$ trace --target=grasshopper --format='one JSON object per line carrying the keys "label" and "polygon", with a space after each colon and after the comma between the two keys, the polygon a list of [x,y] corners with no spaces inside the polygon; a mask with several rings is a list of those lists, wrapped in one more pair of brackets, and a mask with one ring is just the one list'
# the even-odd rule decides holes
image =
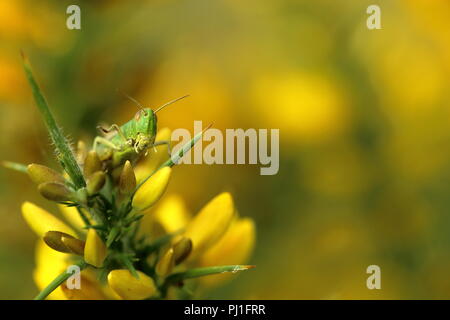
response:
{"label": "grasshopper", "polygon": [[121,126],[114,124],[109,128],[97,127],[105,136],[97,136],[94,140],[93,148],[97,153],[100,159],[107,162],[110,169],[117,168],[128,160],[134,164],[143,155],[147,154],[149,148],[165,144],[170,146],[170,141],[155,141],[157,129],[157,113],[167,106],[187,97],[187,95],[173,100],[161,106],[154,111],[150,108],[144,108],[134,99],[126,95],[131,100],[137,104],[140,108],[133,118]]}

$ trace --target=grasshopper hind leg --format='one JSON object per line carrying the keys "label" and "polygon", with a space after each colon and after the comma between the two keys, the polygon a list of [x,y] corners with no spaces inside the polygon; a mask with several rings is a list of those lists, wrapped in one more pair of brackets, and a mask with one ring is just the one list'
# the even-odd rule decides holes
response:
{"label": "grasshopper hind leg", "polygon": [[94,140],[94,142],[93,146],[94,150],[97,150],[97,146],[101,144],[115,150],[120,150],[120,148],[115,145],[110,141],[105,138],[97,136]]}
{"label": "grasshopper hind leg", "polygon": [[116,124],[112,124],[109,128],[105,128],[101,126],[97,126],[97,129],[104,134],[107,134],[113,131],[116,131],[121,138],[122,138],[124,142],[127,142],[127,138],[126,137],[119,126]]}

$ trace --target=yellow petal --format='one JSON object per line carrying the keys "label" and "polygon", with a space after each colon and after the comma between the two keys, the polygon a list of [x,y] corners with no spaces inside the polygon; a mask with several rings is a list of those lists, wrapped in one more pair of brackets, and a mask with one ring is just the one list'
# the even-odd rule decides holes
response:
{"label": "yellow petal", "polygon": [[98,235],[95,229],[90,228],[87,234],[86,245],[85,244],[84,257],[85,261],[89,264],[96,267],[100,267],[102,266],[107,254],[107,250],[106,246],[102,240]]}
{"label": "yellow petal", "polygon": [[182,229],[186,227],[191,216],[187,209],[183,200],[180,196],[176,195],[170,195],[165,197],[154,213],[154,219],[162,225],[167,233],[171,233]]}
{"label": "yellow petal", "polygon": [[188,211],[182,198],[177,195],[171,194],[164,197],[158,204],[158,205],[154,211],[152,207],[144,212],[145,216],[142,218],[139,230],[139,236],[146,236],[151,241],[155,240],[159,237],[185,228],[191,216],[190,212]]}
{"label": "yellow petal", "polygon": [[22,214],[25,220],[30,227],[39,237],[43,237],[46,232],[51,231],[58,231],[66,233],[76,237],[76,233],[68,226],[60,220],[49,213],[45,210],[29,202],[24,202],[22,205]]}
{"label": "yellow petal", "polygon": [[159,222],[155,220],[152,214],[146,214],[141,220],[141,224],[138,231],[138,238],[145,237],[150,242],[152,242],[163,236],[167,234],[167,233],[164,228]]}
{"label": "yellow petal", "polygon": [[134,277],[129,270],[112,270],[108,275],[108,282],[110,286],[122,299],[129,300],[139,300],[147,298],[153,296],[156,292],[156,287],[154,282],[152,278],[141,272],[137,271],[139,279]]}
{"label": "yellow petal", "polygon": [[113,290],[112,289],[108,283],[106,281],[105,285],[102,286],[103,293],[106,297],[107,300],[124,300]]}
{"label": "yellow petal", "polygon": [[[240,218],[234,220],[225,234],[217,243],[202,255],[199,262],[201,266],[227,265],[236,264],[245,264],[253,250],[255,243],[256,232],[253,220],[249,218]],[[209,286],[213,286],[233,277],[233,275],[227,274],[221,274],[201,278],[202,284]]]}
{"label": "yellow petal", "polygon": [[[135,171],[137,182],[139,183],[150,174],[160,166],[169,158],[168,149],[167,145],[161,145],[156,147],[156,153],[153,147],[149,148],[147,156],[136,166]],[[163,128],[158,131],[155,140],[156,142],[163,141],[171,141],[171,130],[168,128]]]}
{"label": "yellow petal", "polygon": [[106,297],[99,282],[94,278],[90,277],[86,272],[88,270],[82,270],[80,277],[80,289],[72,288],[74,289],[69,289],[65,283],[61,284],[61,289],[66,298],[70,300],[105,300]]}
{"label": "yellow petal", "polygon": [[[33,272],[33,278],[40,292],[59,275],[70,265],[68,257],[70,257],[67,254],[61,253],[54,250],[49,247],[41,239],[37,243],[35,252],[36,266]],[[60,287],[59,287],[49,295],[47,299],[66,299],[66,297],[62,291]]]}
{"label": "yellow petal", "polygon": [[192,241],[193,247],[189,259],[194,259],[217,242],[224,234],[228,228],[234,216],[235,212],[234,204],[231,194],[226,192],[220,194],[207,203],[188,225],[184,236],[190,238]]}
{"label": "yellow petal", "polygon": [[167,187],[170,177],[172,170],[170,167],[165,167],[160,169],[138,189],[133,198],[132,204],[133,208],[140,210],[144,210],[150,207],[159,200],[165,191]]}
{"label": "yellow petal", "polygon": [[94,284],[95,284],[95,290],[101,290],[101,294],[105,297],[102,299],[111,300],[121,300],[121,299],[110,287],[107,282],[103,282],[99,281],[99,276],[97,271],[93,268],[87,268],[81,271],[82,278],[82,282],[84,278],[85,279]]}
{"label": "yellow petal", "polygon": [[[64,205],[59,204],[58,206],[64,218],[73,226],[78,230],[81,231],[86,232],[86,229],[84,229],[85,224],[78,211],[76,207],[71,207]],[[84,213],[87,218],[89,219],[89,214],[85,209],[81,209]]]}
{"label": "yellow petal", "polygon": [[156,273],[161,277],[165,277],[171,273],[173,269],[175,264],[174,257],[174,251],[171,247],[161,258],[158,262],[156,266]]}

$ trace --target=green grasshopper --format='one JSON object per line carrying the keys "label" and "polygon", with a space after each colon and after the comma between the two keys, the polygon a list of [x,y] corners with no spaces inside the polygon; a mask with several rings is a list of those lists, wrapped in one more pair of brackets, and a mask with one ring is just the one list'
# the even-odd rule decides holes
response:
{"label": "green grasshopper", "polygon": [[[108,166],[112,169],[117,168],[128,160],[134,164],[143,155],[147,153],[149,148],[165,144],[169,146],[169,141],[155,141],[157,130],[157,118],[156,114],[165,107],[187,97],[187,95],[173,100],[161,106],[154,111],[150,108],[144,108],[134,99],[126,95],[131,100],[137,104],[140,108],[133,118],[121,126],[114,124],[108,129],[99,126],[98,129],[103,133],[109,136],[104,137],[98,136],[94,139],[93,148],[97,153],[101,161],[108,161]],[[115,130],[115,134],[109,134]]]}

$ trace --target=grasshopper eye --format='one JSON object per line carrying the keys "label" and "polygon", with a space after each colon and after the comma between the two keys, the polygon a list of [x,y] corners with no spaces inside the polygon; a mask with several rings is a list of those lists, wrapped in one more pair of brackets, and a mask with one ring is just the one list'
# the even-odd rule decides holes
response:
{"label": "grasshopper eye", "polygon": [[141,116],[141,110],[140,110],[137,112],[136,113],[134,117],[137,122],[140,118]]}
{"label": "grasshopper eye", "polygon": [[147,116],[148,116],[148,111],[147,111],[144,109],[140,109],[135,115],[135,117],[134,117],[137,122],[141,117],[142,115]]}

